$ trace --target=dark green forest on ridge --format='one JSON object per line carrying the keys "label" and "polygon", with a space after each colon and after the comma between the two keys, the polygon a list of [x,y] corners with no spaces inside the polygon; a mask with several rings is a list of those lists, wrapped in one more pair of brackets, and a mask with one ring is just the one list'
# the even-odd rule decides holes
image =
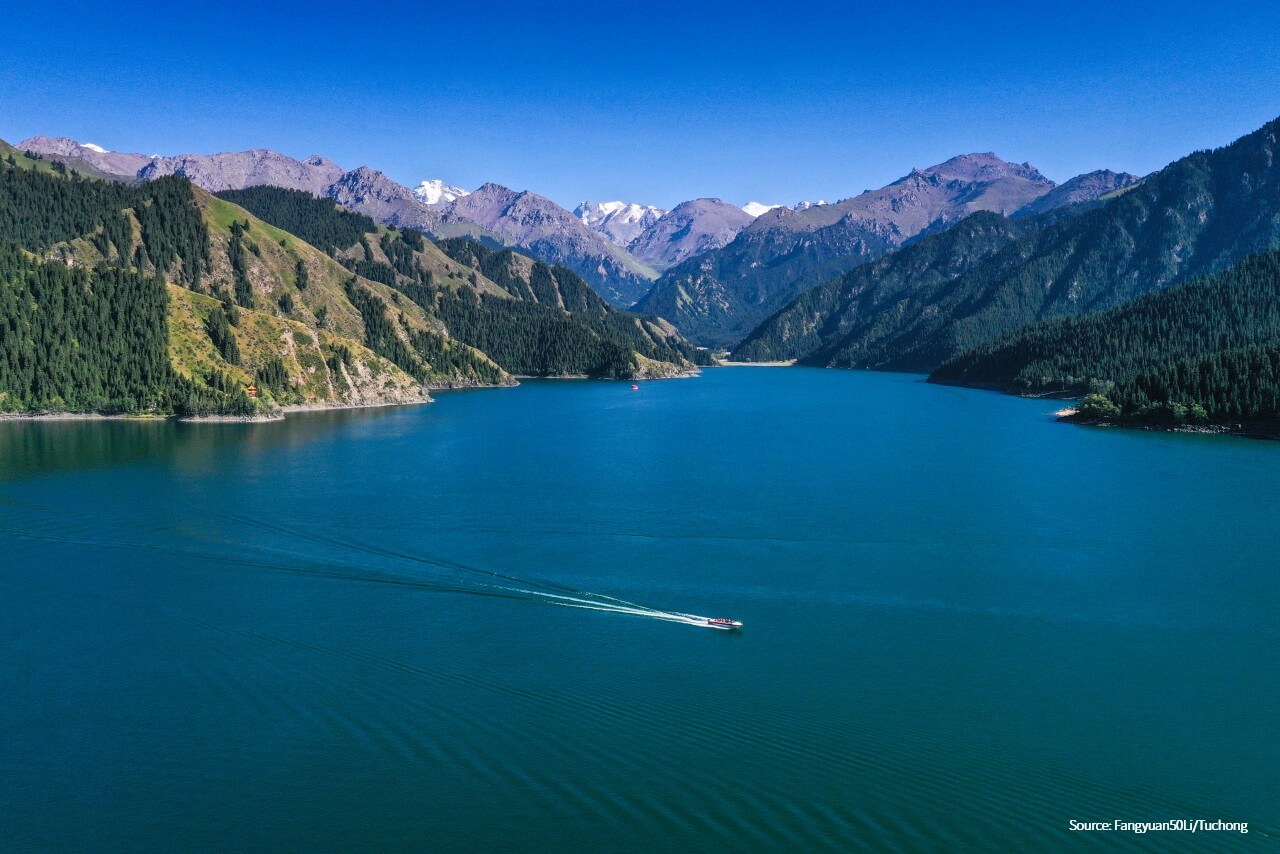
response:
{"label": "dark green forest on ridge", "polygon": [[260,185],[237,190],[220,191],[216,195],[249,211],[261,219],[289,232],[330,255],[354,245],[366,234],[377,231],[378,227],[372,218],[339,208],[332,199],[318,197],[303,191]]}
{"label": "dark green forest on ridge", "polygon": [[1090,407],[1095,414],[1106,410],[1115,419],[1195,422],[1280,419],[1280,412],[1265,409],[1275,397],[1270,369],[1253,376],[1239,372],[1246,363],[1264,369],[1266,362],[1255,360],[1257,348],[1280,343],[1280,250],[1249,257],[1224,272],[1146,296],[1105,312],[1052,319],[1028,326],[949,360],[931,374],[931,381],[997,388],[1022,393],[1091,394]]}

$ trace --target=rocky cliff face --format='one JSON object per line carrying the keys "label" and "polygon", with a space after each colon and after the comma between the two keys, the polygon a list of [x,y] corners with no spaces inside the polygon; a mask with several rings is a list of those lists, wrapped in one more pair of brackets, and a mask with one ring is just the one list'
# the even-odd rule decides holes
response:
{"label": "rocky cliff face", "polygon": [[742,209],[715,198],[705,198],[684,202],[648,227],[634,239],[629,248],[633,255],[656,269],[667,269],[695,256],[725,246],[753,221],[753,216]]}
{"label": "rocky cliff face", "polygon": [[411,227],[430,232],[440,221],[440,214],[419,200],[412,191],[388,178],[384,173],[366,166],[342,174],[322,193],[348,209],[368,216],[380,223],[400,227]]}
{"label": "rocky cliff face", "polygon": [[140,169],[137,176],[144,181],[171,174],[183,175],[199,186],[211,192],[261,185],[278,186],[323,195],[329,187],[342,176],[344,170],[331,160],[315,155],[301,161],[270,150],[258,149],[252,151],[156,158]]}

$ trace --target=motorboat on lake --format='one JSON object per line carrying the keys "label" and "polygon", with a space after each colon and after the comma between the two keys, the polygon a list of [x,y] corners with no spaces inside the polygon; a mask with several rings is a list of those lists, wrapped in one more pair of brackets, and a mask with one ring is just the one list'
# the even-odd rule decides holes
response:
{"label": "motorboat on lake", "polygon": [[730,631],[741,629],[744,626],[742,622],[726,618],[708,618],[706,621],[707,626],[713,628]]}

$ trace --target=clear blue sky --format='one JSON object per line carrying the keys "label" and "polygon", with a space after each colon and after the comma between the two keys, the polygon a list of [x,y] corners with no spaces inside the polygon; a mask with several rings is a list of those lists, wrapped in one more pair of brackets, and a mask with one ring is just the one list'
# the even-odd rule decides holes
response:
{"label": "clear blue sky", "polygon": [[1280,115],[1280,2],[1099,2],[793,3],[603,2],[552,4],[413,2],[267,4],[220,2],[176,12],[167,4],[99,1],[17,8],[5,15],[5,50],[0,62],[0,137],[14,142],[36,133],[69,136],[119,150],[169,154],[267,147],[296,156],[324,153],[348,168],[368,164],[407,184],[435,176],[470,188],[489,180],[542,193],[569,207],[584,199],[621,199],[668,205],[699,195],[770,202],[846,197],[962,152],[990,150],[1009,160],[1030,161],[1056,181],[1102,166],[1144,174],[1193,149],[1218,146]]}

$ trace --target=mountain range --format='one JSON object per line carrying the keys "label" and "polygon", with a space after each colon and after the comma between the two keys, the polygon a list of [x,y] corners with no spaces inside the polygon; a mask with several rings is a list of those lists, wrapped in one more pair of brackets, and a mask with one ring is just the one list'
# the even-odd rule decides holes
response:
{"label": "mountain range", "polygon": [[967,155],[910,175],[888,187],[834,204],[802,202],[790,207],[750,203],[742,209],[717,199],[694,199],[669,210],[628,202],[583,203],[572,213],[539,194],[488,183],[473,192],[433,179],[410,189],[367,165],[349,170],[318,154],[299,160],[267,149],[200,155],[163,156],[121,153],[59,137],[32,137],[18,146],[51,158],[74,159],[84,167],[125,180],[153,180],[165,175],[181,175],[213,193],[263,184],[325,196],[386,226],[415,228],[434,238],[469,237],[496,247],[516,248],[546,262],[572,268],[616,307],[635,305],[643,311],[662,314],[706,344],[732,344],[769,313],[805,287],[900,245],[922,232],[943,227],[975,208],[1015,214],[1030,201],[1039,209],[1095,198],[1133,181],[1133,176],[1104,172],[1078,177],[1058,188],[1029,166],[1016,167],[990,155]]}
{"label": "mountain range", "polygon": [[316,154],[301,161],[270,150],[165,157],[109,152],[65,138],[38,136],[22,141],[16,148],[54,158],[72,158],[106,174],[125,180],[153,180],[164,175],[179,174],[212,193],[264,184],[326,196],[385,225],[416,228],[436,237],[470,236],[496,245],[522,249],[550,263],[564,264],[581,275],[617,306],[631,305],[648,290],[657,273],[548,198],[487,183],[473,194],[438,182],[424,182],[415,191],[393,181],[383,173],[366,166],[347,171],[329,159]]}
{"label": "mountain range", "polygon": [[[989,153],[962,155],[926,169],[916,169],[888,186],[842,201],[799,209],[778,207],[761,214],[724,247],[691,258],[667,270],[636,309],[667,317],[690,338],[708,346],[730,346],[740,341],[762,321],[800,293],[858,265],[877,258],[921,236],[943,230],[977,210],[1015,216],[1060,188],[1029,164],[1012,164]],[[1110,173],[1095,173],[1063,184],[1069,191],[1055,196],[1049,207],[1097,197],[1135,179]]]}

